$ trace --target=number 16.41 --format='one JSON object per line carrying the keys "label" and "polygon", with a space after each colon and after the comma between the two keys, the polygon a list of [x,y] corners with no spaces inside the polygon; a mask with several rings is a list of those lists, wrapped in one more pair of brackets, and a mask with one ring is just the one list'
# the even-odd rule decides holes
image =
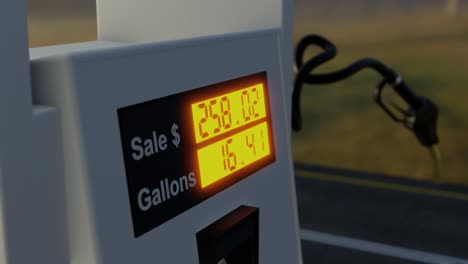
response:
{"label": "number 16.41", "polygon": [[202,180],[202,188],[243,168],[253,164],[257,161],[270,154],[270,143],[268,131],[268,125],[266,121],[260,124],[214,143],[198,150],[197,152],[200,171],[200,175]]}

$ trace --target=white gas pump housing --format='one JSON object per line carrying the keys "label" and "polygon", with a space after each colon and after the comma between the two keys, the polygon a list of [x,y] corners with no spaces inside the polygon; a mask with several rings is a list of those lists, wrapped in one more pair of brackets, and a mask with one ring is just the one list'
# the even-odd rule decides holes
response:
{"label": "white gas pump housing", "polygon": [[146,263],[301,263],[298,221],[290,142],[290,108],[292,49],[292,1],[211,1],[196,4],[191,1],[154,1],[98,0],[99,41],[28,49],[24,1],[1,2],[0,31],[12,37],[0,44],[0,57],[5,58],[0,65],[0,126],[0,174],[1,180],[0,263],[54,263],[93,264]]}
{"label": "white gas pump housing", "polygon": [[[283,76],[286,89],[292,89],[293,41],[292,42],[294,0],[211,0],[197,1],[175,0],[159,0],[155,1],[145,0],[97,0],[98,28],[99,39],[111,41],[137,43],[154,42],[167,40],[184,39],[195,37],[264,29],[275,28],[279,30],[279,38],[281,54],[281,63]],[[289,112],[289,105],[291,100],[287,100]]]}

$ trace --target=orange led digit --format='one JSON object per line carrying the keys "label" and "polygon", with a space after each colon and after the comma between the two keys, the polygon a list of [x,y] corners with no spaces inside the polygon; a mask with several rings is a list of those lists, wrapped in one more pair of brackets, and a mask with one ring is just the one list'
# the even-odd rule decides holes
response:
{"label": "orange led digit", "polygon": [[270,154],[270,144],[267,121],[245,130],[233,136],[225,138],[212,144],[197,150],[200,171],[201,185],[203,188],[245,167],[254,163]]}
{"label": "orange led digit", "polygon": [[264,84],[260,83],[255,85],[228,93],[202,101],[191,104],[192,113],[193,119],[196,144],[216,136],[266,117],[266,108],[264,88]]}

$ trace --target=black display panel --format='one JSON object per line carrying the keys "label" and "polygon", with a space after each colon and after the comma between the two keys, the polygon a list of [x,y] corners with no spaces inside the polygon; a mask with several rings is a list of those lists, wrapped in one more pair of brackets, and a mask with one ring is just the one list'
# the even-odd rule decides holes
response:
{"label": "black display panel", "polygon": [[239,78],[121,108],[117,110],[133,225],[135,238],[160,225],[275,161],[275,152],[271,122],[267,75],[263,72]]}

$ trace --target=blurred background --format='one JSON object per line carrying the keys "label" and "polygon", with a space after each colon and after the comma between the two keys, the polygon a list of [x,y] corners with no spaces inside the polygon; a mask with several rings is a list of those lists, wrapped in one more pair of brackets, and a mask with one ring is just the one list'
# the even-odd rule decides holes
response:
{"label": "blurred background", "polygon": [[[339,50],[338,57],[321,70],[326,71],[342,67],[361,57],[374,57],[383,61],[402,75],[417,93],[431,98],[440,108],[440,132],[443,167],[442,182],[468,185],[468,170],[464,168],[468,161],[468,104],[464,102],[468,97],[468,0],[295,0],[294,42],[310,32],[324,35],[337,45]],[[293,134],[294,159],[298,161],[329,166],[375,172],[402,177],[431,180],[432,174],[431,160],[426,150],[419,145],[412,134],[391,121],[372,101],[373,90],[380,77],[372,72],[365,71],[346,81],[335,85],[305,87],[302,102],[305,126],[303,132]],[[93,40],[97,38],[95,0],[28,0],[30,47]],[[320,50],[309,49],[311,56]]]}
{"label": "blurred background", "polygon": [[[324,70],[338,69],[361,57],[375,57],[397,71],[417,94],[431,98],[440,108],[440,132],[443,167],[442,182],[468,184],[468,171],[465,164],[468,164],[468,107],[466,102],[468,95],[468,1],[434,0],[357,0],[351,1],[329,0],[324,1],[296,0],[295,31],[295,42],[308,33],[318,33],[324,35],[337,45],[340,54]],[[294,157],[298,161],[377,172],[398,176],[429,180],[432,176],[431,160],[426,149],[422,148],[411,133],[390,120],[372,101],[373,90],[381,77],[370,71],[358,74],[347,81],[334,85],[306,87],[302,103],[306,118],[304,131],[293,136]],[[319,51],[311,50],[311,55]]]}
{"label": "blurred background", "polygon": [[[337,58],[316,71],[325,72],[340,68],[362,57],[373,57],[379,59],[400,74],[417,94],[430,98],[440,107],[439,133],[443,169],[439,183],[434,181],[431,159],[427,150],[421,146],[411,132],[391,120],[373,101],[373,92],[381,77],[372,71],[364,71],[345,81],[331,85],[305,85],[302,97],[304,129],[292,135],[301,235],[311,230],[351,238],[355,238],[468,259],[468,169],[468,22],[468,0],[295,0],[294,43],[309,33],[322,34],[337,45],[339,52]],[[28,0],[29,47],[95,40],[97,36],[95,0]],[[353,250],[348,247],[326,244],[310,236],[302,236],[304,263],[418,263],[388,256],[389,252],[365,253],[366,249]],[[316,54],[321,50],[312,48],[307,50],[307,57]]]}

